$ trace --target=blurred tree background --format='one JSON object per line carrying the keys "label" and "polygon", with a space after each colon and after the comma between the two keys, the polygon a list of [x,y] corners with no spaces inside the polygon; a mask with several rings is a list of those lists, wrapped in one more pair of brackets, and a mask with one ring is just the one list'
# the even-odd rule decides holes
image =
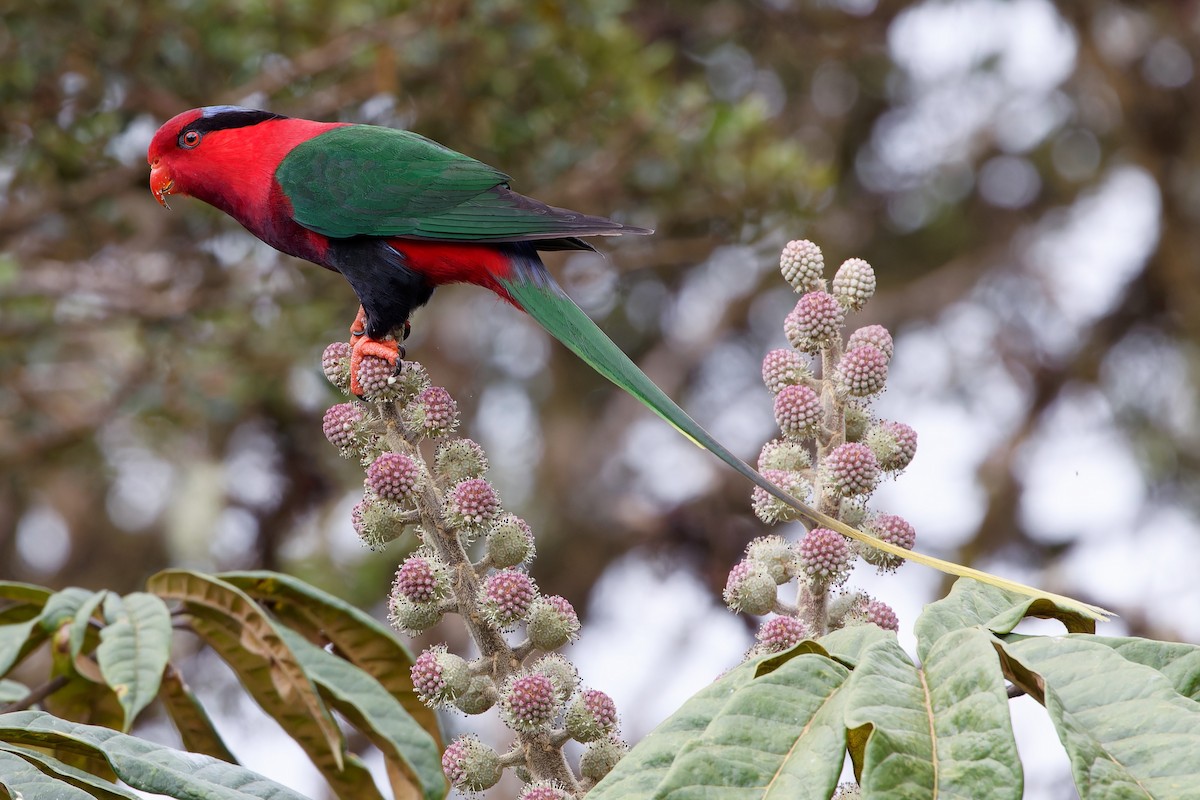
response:
{"label": "blurred tree background", "polygon": [[[807,0],[446,0],[437,3],[207,0],[5,3],[0,32],[0,578],[131,591],[162,566],[288,569],[366,607],[379,607],[403,545],[380,557],[359,546],[348,522],[361,474],[322,440],[320,416],[336,396],[319,374],[321,348],[346,336],[357,302],[338,276],[275,254],[211,208],[180,197],[166,214],[148,194],[145,148],[157,125],[187,107],[232,102],[294,115],[408,127],[507,171],[518,190],[557,204],[657,228],[656,236],[604,242],[605,257],[561,254],[551,263],[572,296],[672,395],[743,456],[753,458],[774,425],[757,369],[794,299],[775,271],[779,247],[791,237],[817,240],[831,265],[856,255],[876,266],[881,293],[857,322],[888,324],[900,343],[888,402],[923,436],[916,463],[890,494],[917,525],[919,547],[1114,607],[1134,634],[1200,638],[1195,620],[1171,612],[1200,603],[1194,572],[1200,492],[1200,91],[1200,14],[1196,3]],[[461,401],[466,431],[487,446],[506,505],[531,520],[540,542],[535,578],[585,611],[589,590],[612,562],[634,549],[689,568],[715,591],[758,524],[749,514],[748,489],[484,291],[451,286],[416,315],[409,352]]]}

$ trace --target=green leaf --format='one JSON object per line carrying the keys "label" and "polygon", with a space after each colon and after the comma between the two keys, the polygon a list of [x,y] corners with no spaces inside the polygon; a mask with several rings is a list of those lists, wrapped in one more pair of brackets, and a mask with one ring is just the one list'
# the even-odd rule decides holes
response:
{"label": "green leaf", "polygon": [[16,622],[22,622],[39,615],[47,600],[54,595],[53,591],[44,587],[26,583],[10,581],[0,581],[0,625]]}
{"label": "green leaf", "polygon": [[0,679],[0,706],[15,702],[20,700],[28,695],[30,690],[27,686],[19,682],[7,679]]}
{"label": "green leaf", "polygon": [[26,655],[48,637],[41,625],[40,616],[21,622],[8,624],[0,627],[0,677],[6,674]]}
{"label": "green leaf", "polygon": [[77,658],[83,653],[91,627],[91,620],[96,610],[108,595],[108,591],[98,591],[80,605],[76,611],[68,634],[69,649],[71,658]]}
{"label": "green leaf", "polygon": [[140,796],[118,785],[65,763],[44,752],[11,745],[0,742],[0,751],[4,751],[20,756],[46,774],[51,774],[70,784],[86,791],[91,796],[107,800],[141,800]]}
{"label": "green leaf", "polygon": [[855,667],[866,652],[881,641],[891,639],[891,634],[877,625],[869,624],[858,624],[835,630],[817,640],[825,649],[831,657],[851,668]]}
{"label": "green leaf", "polygon": [[1153,668],[1163,674],[1171,683],[1178,693],[1193,700],[1200,701],[1200,645],[1159,641],[1133,637],[1112,637],[1090,636],[1087,640],[1111,647],[1127,660]]}
{"label": "green leaf", "polygon": [[0,741],[99,756],[105,759],[119,779],[135,790],[157,793],[184,800],[306,800],[301,795],[245,768],[197,754],[179,751],[106,728],[69,722],[38,711],[25,711],[0,715]]}
{"label": "green leaf", "polygon": [[69,587],[57,593],[47,600],[40,617],[43,629],[49,634],[53,634],[63,625],[75,619],[80,609],[96,593],[77,587]]}
{"label": "green leaf", "polygon": [[208,715],[176,669],[168,664],[163,676],[159,694],[159,698],[179,733],[184,747],[191,752],[199,752],[234,764],[238,761],[227,748]]}
{"label": "green leaf", "polygon": [[1031,695],[1039,692],[1070,758],[1076,788],[1083,800],[1118,798],[1166,798],[1184,800],[1200,798],[1200,704],[1178,693],[1170,680],[1156,669],[1123,657],[1119,651],[1088,636],[1032,637],[1001,644],[1004,656],[1018,664],[1032,678]]}
{"label": "green leaf", "polygon": [[918,657],[923,663],[928,652],[944,634],[964,628],[979,625],[999,635],[1009,633],[1026,617],[1056,619],[1062,622],[1069,633],[1095,633],[1095,619],[1069,608],[1043,599],[1035,599],[964,578],[956,581],[947,597],[928,605],[913,627],[918,640]]}
{"label": "green leaf", "polygon": [[70,784],[47,775],[18,755],[0,749],[0,785],[6,789],[11,797],[23,800],[92,800],[92,795]]}
{"label": "green leaf", "polygon": [[444,797],[448,788],[441,765],[439,746],[391,694],[372,677],[352,664],[311,643],[298,633],[282,628],[280,633],[310,676],[329,698],[333,706],[357,728],[422,791],[422,796],[433,799]]}
{"label": "green leaf", "polygon": [[124,712],[123,731],[128,732],[137,716],[157,695],[163,672],[169,659],[172,633],[170,615],[165,603],[155,595],[144,593],[132,593],[122,598],[110,593],[104,603],[104,613],[107,624],[100,633],[101,642],[96,651],[97,660],[104,679],[116,694]]}
{"label": "green leaf", "polygon": [[973,627],[942,636],[932,649],[922,671],[914,666],[892,635],[865,652],[848,684],[846,726],[861,735],[852,737],[851,753],[864,795],[881,800],[917,797],[962,798],[966,800],[1021,798],[1023,778],[1012,732],[1004,680],[988,633]]}
{"label": "green leaf", "polygon": [[407,647],[390,629],[359,609],[336,597],[291,576],[265,571],[223,573],[220,578],[239,587],[291,627],[305,634],[311,641],[333,643],[339,654],[372,676],[391,693],[434,739],[441,749],[444,743],[438,715],[419,699],[412,685],[409,668],[415,660]]}
{"label": "green leaf", "polygon": [[152,577],[148,583],[150,590],[161,596],[181,600],[191,617],[190,625],[237,673],[245,689],[298,743],[339,796],[373,798],[380,796],[370,774],[358,759],[347,755],[341,732],[309,676],[281,636],[281,630],[249,596],[231,584],[214,577],[182,570],[167,570]]}
{"label": "green leaf", "polygon": [[[588,795],[589,800],[649,800],[653,798],[717,797],[758,798],[768,800],[826,800],[832,793],[841,770],[846,744],[842,718],[843,686],[850,672],[837,662],[816,652],[801,652],[780,664],[777,657],[755,659],[734,669],[697,694],[628,753]],[[758,676],[760,665],[770,661],[775,667]]]}

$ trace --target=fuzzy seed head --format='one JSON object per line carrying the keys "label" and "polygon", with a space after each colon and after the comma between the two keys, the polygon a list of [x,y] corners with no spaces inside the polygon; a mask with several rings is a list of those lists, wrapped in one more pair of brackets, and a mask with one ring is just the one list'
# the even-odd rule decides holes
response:
{"label": "fuzzy seed head", "polygon": [[912,427],[904,423],[888,421],[882,421],[868,431],[865,442],[875,454],[881,469],[888,472],[895,472],[905,469],[915,455],[917,444],[917,433]]}
{"label": "fuzzy seed head", "polygon": [[397,366],[385,359],[374,356],[368,355],[363,357],[360,363],[358,376],[364,399],[374,402],[382,402],[394,400],[401,396],[398,389]]}
{"label": "fuzzy seed head", "polygon": [[454,707],[466,714],[473,715],[484,713],[494,706],[498,699],[498,695],[494,682],[491,677],[485,674],[472,677],[468,688],[453,699]]}
{"label": "fuzzy seed head", "polygon": [[396,511],[395,507],[388,503],[382,502],[369,491],[351,512],[351,519],[355,530],[366,545],[375,551],[402,536],[407,524]]}
{"label": "fuzzy seed head", "polygon": [[[914,549],[916,535],[915,530],[911,524],[898,515],[880,513],[873,515],[864,527],[865,532],[881,540],[908,550]],[[904,563],[904,559],[881,551],[864,544],[860,553],[864,560],[878,567],[881,572],[894,571]]]}
{"label": "fuzzy seed head", "polygon": [[414,506],[421,479],[420,470],[416,462],[407,454],[392,452],[384,452],[375,459],[367,470],[366,484],[369,489],[382,500],[393,502],[405,507]]}
{"label": "fuzzy seed head", "polygon": [[879,479],[879,465],[872,451],[865,443],[849,442],[838,446],[828,453],[822,466],[823,484],[832,495],[843,497],[852,497],[870,494],[875,488]]}
{"label": "fuzzy seed head", "polygon": [[766,570],[778,586],[791,580],[796,574],[795,554],[790,544],[779,535],[757,537],[748,546],[746,552],[746,560]]}
{"label": "fuzzy seed head", "polygon": [[412,400],[431,385],[427,370],[421,363],[414,361],[400,361],[394,377],[394,389],[398,397],[407,402]]}
{"label": "fuzzy seed head", "polygon": [[890,606],[878,600],[872,600],[866,604],[864,613],[866,621],[884,629],[898,632],[899,628],[898,617]]}
{"label": "fuzzy seed head", "polygon": [[812,371],[804,356],[795,350],[781,348],[769,351],[764,358],[762,364],[762,376],[765,386],[773,395],[778,393],[786,386],[799,384],[812,377]]}
{"label": "fuzzy seed head", "polygon": [[394,587],[394,591],[414,602],[424,603],[442,600],[450,594],[450,575],[444,564],[432,557],[418,553],[408,557],[397,570]]}
{"label": "fuzzy seed head", "polygon": [[844,407],[845,440],[851,442],[858,442],[863,440],[867,434],[873,420],[871,414],[866,408],[853,404],[849,404]]}
{"label": "fuzzy seed head", "polygon": [[840,534],[826,528],[813,528],[800,543],[798,561],[801,572],[806,575],[812,584],[820,586],[840,585],[848,578],[852,560],[852,554],[845,538]]}
{"label": "fuzzy seed head", "polygon": [[438,602],[416,603],[398,592],[393,591],[389,597],[389,622],[397,629],[410,635],[416,635],[431,628],[438,623],[443,615],[443,610]]}
{"label": "fuzzy seed head", "polygon": [[883,325],[869,325],[856,330],[848,337],[845,347],[847,351],[863,345],[871,345],[882,351],[890,362],[894,352],[894,342],[890,333]]}
{"label": "fuzzy seed head", "polygon": [[811,437],[820,425],[823,411],[820,399],[815,390],[806,385],[792,385],[784,387],[777,395],[774,404],[774,414],[780,429],[786,438],[799,440]]}
{"label": "fuzzy seed head", "polygon": [[500,511],[500,501],[496,490],[486,479],[475,478],[462,481],[451,490],[446,502],[446,512],[447,522],[453,527],[462,529],[469,534],[476,534],[485,530]]}
{"label": "fuzzy seed head", "polygon": [[547,780],[525,785],[516,800],[572,800],[573,796],[567,791],[554,781]]}
{"label": "fuzzy seed head", "polygon": [[435,645],[425,650],[416,660],[410,670],[413,685],[421,701],[432,707],[451,702],[468,690],[472,681],[469,665],[460,657],[449,652],[444,645]]}
{"label": "fuzzy seed head", "polygon": [[[791,506],[759,487],[755,487],[752,493],[752,507],[756,515],[766,524],[774,524],[778,522],[800,519],[799,512]],[[767,469],[760,472],[766,479],[800,501],[806,502],[813,489],[807,480],[800,472]]]}
{"label": "fuzzy seed head", "polygon": [[362,440],[365,432],[364,415],[360,407],[353,403],[340,403],[329,408],[324,415],[322,425],[324,434],[328,441],[337,448],[344,457],[351,457]]}
{"label": "fuzzy seed head", "polygon": [[438,386],[431,386],[418,393],[416,405],[409,407],[414,409],[413,427],[419,427],[423,434],[432,438],[440,438],[448,435],[458,428],[459,420],[458,405],[445,388]]}
{"label": "fuzzy seed head", "polygon": [[824,255],[818,245],[808,240],[792,240],[781,250],[780,267],[782,275],[798,293],[823,288]]}
{"label": "fuzzy seed head", "polygon": [[435,453],[435,469],[438,475],[449,484],[453,485],[472,478],[481,478],[488,469],[488,460],[482,447],[472,439],[461,438],[440,443]]}
{"label": "fuzzy seed head", "polygon": [[501,715],[506,725],[517,731],[532,732],[543,730],[550,724],[561,709],[561,702],[550,677],[540,672],[529,672],[512,677],[500,693],[500,703]]}
{"label": "fuzzy seed head", "polygon": [[799,471],[811,467],[811,457],[807,448],[799,442],[785,439],[774,439],[766,443],[760,452],[758,463],[759,470]]}
{"label": "fuzzy seed head", "polygon": [[478,600],[483,614],[489,623],[504,630],[510,630],[526,617],[537,595],[536,587],[528,575],[522,571],[510,569],[495,572],[488,576],[480,587]]}
{"label": "fuzzy seed head", "polygon": [[750,561],[743,559],[731,569],[723,595],[724,601],[734,612],[762,615],[769,613],[775,606],[777,599],[777,584],[767,569]]}
{"label": "fuzzy seed head", "polygon": [[473,735],[464,735],[457,738],[448,745],[442,756],[443,771],[453,786],[458,789],[471,792],[483,791],[493,786],[499,781],[502,771],[498,754]]}
{"label": "fuzzy seed head", "polygon": [[781,652],[788,649],[808,637],[807,627],[799,619],[789,616],[774,616],[764,621],[756,633],[756,639],[761,649],[765,652]]}
{"label": "fuzzy seed head", "polygon": [[550,653],[543,656],[534,662],[531,671],[537,672],[550,678],[555,688],[556,694],[560,703],[564,703],[575,691],[580,682],[577,670],[571,662],[559,653]]}
{"label": "fuzzy seed head", "polygon": [[610,697],[603,692],[592,689],[586,689],[576,694],[568,706],[564,717],[567,733],[575,740],[583,743],[594,741],[611,733],[616,729],[617,715],[615,705]]}
{"label": "fuzzy seed head", "polygon": [[581,626],[577,615],[571,604],[562,596],[542,596],[533,601],[529,611],[527,623],[527,634],[534,647],[544,652],[553,651],[565,645],[577,637]]}
{"label": "fuzzy seed head", "polygon": [[339,341],[327,346],[322,355],[322,371],[332,385],[344,392],[348,392],[350,379],[349,371],[350,367],[351,346],[347,342]]}
{"label": "fuzzy seed head", "polygon": [[797,349],[807,353],[814,353],[827,346],[838,336],[844,321],[845,310],[833,296],[823,291],[813,291],[801,296],[795,307],[785,319],[784,330],[790,343]]}
{"label": "fuzzy seed head", "polygon": [[843,391],[854,397],[870,397],[880,392],[885,388],[888,372],[888,359],[880,350],[871,345],[862,345],[844,353],[837,367],[836,379],[839,390]]}
{"label": "fuzzy seed head", "polygon": [[627,751],[627,746],[620,740],[611,736],[591,743],[586,748],[580,760],[580,773],[583,778],[595,781],[599,781],[612,770]]}
{"label": "fuzzy seed head", "polygon": [[876,277],[873,269],[868,262],[859,258],[852,258],[844,262],[837,271],[832,283],[832,293],[848,310],[859,310],[871,299],[876,289]]}
{"label": "fuzzy seed head", "polygon": [[519,566],[532,558],[534,551],[534,538],[532,530],[526,521],[516,515],[508,514],[495,519],[486,537],[487,551],[493,566],[503,568]]}

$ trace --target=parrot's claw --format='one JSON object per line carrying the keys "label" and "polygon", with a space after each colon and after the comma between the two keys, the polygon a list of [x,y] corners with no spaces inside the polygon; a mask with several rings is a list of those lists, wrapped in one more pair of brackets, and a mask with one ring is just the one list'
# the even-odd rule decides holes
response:
{"label": "parrot's claw", "polygon": [[[369,356],[380,358],[393,365],[395,373],[399,373],[400,365],[406,354],[405,348],[392,336],[382,339],[374,339],[366,332],[367,320],[365,310],[360,306],[357,316],[350,329],[352,350],[350,361],[350,390],[353,395],[362,398],[363,391],[359,378],[359,372],[363,358]],[[400,328],[400,340],[407,339],[411,331],[411,324],[406,320]]]}

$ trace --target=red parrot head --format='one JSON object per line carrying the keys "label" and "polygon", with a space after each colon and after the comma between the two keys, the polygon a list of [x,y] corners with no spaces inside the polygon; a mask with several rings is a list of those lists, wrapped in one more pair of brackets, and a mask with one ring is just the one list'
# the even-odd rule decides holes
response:
{"label": "red parrot head", "polygon": [[220,194],[232,179],[235,183],[244,170],[238,168],[256,161],[252,156],[257,149],[252,146],[253,137],[244,136],[244,130],[265,121],[285,118],[274,113],[234,106],[211,106],[183,112],[165,123],[155,134],[148,151],[148,162],[151,168],[150,189],[159,203],[166,206],[166,196],[172,194],[197,196],[210,202],[214,192]]}

